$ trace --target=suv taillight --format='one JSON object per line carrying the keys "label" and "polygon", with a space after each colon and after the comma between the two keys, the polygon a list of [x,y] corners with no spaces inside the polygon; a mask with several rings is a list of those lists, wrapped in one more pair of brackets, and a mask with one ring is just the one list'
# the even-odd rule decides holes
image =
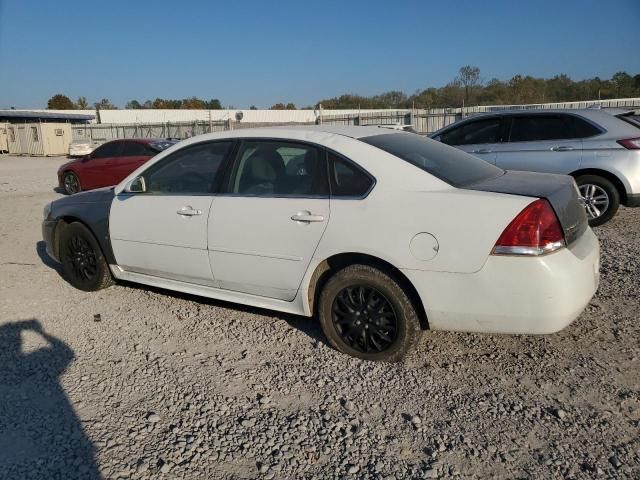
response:
{"label": "suv taillight", "polygon": [[624,148],[634,150],[640,149],[640,137],[636,138],[623,139],[617,140],[617,143],[623,146]]}
{"label": "suv taillight", "polygon": [[555,251],[565,246],[565,240],[563,231],[556,215],[548,201],[540,199],[533,202],[523,209],[506,228],[497,241],[492,252],[493,255],[527,255],[532,256],[541,255]]}

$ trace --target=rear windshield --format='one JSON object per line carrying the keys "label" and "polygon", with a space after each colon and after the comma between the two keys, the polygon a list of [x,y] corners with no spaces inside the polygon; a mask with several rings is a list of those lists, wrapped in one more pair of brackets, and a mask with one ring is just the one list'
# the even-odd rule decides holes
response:
{"label": "rear windshield", "polygon": [[640,112],[630,112],[632,113],[621,114],[623,115],[618,115],[618,118],[638,128],[640,128]]}
{"label": "rear windshield", "polygon": [[149,144],[150,147],[155,150],[159,152],[168,148],[174,145],[178,141],[171,140],[168,140],[164,141],[156,141]]}
{"label": "rear windshield", "polygon": [[359,140],[381,149],[402,159],[454,186],[462,186],[502,175],[505,171],[460,150],[421,136],[409,133],[394,133],[364,137]]}

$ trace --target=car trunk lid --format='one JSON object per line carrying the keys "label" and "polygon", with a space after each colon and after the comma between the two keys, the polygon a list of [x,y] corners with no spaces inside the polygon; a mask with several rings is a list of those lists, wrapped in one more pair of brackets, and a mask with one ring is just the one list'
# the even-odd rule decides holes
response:
{"label": "car trunk lid", "polygon": [[462,187],[466,189],[541,198],[548,200],[555,212],[563,229],[567,245],[571,245],[575,241],[585,232],[588,226],[588,220],[584,208],[581,203],[578,189],[573,178],[569,176],[543,173],[515,171],[506,171],[503,175],[482,180]]}

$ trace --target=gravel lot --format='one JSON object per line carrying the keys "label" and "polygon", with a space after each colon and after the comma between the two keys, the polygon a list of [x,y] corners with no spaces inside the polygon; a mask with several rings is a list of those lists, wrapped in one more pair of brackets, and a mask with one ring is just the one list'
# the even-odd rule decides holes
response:
{"label": "gravel lot", "polygon": [[307,319],[130,285],[119,285],[94,294],[77,291],[62,279],[57,265],[44,254],[40,230],[43,205],[57,197],[55,171],[65,159],[0,156],[0,389],[0,478],[320,478],[640,478],[640,297],[640,210],[622,209],[614,221],[596,230],[602,245],[601,289],[586,311],[572,326],[552,336],[499,336],[426,332],[415,354],[400,364],[373,364],[349,358],[328,347],[317,324]]}

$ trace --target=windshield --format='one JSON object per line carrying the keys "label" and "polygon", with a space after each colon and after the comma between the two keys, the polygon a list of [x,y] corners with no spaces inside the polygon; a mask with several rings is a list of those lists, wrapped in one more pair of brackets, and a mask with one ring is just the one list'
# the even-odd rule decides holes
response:
{"label": "windshield", "polygon": [[162,151],[174,145],[178,141],[170,140],[166,140],[164,141],[159,141],[151,143],[150,144],[151,148],[152,148],[158,151]]}
{"label": "windshield", "polygon": [[454,186],[462,186],[502,175],[504,171],[478,158],[454,148],[424,137],[410,133],[400,133],[384,134],[361,138],[360,140],[381,149],[402,159]]}

